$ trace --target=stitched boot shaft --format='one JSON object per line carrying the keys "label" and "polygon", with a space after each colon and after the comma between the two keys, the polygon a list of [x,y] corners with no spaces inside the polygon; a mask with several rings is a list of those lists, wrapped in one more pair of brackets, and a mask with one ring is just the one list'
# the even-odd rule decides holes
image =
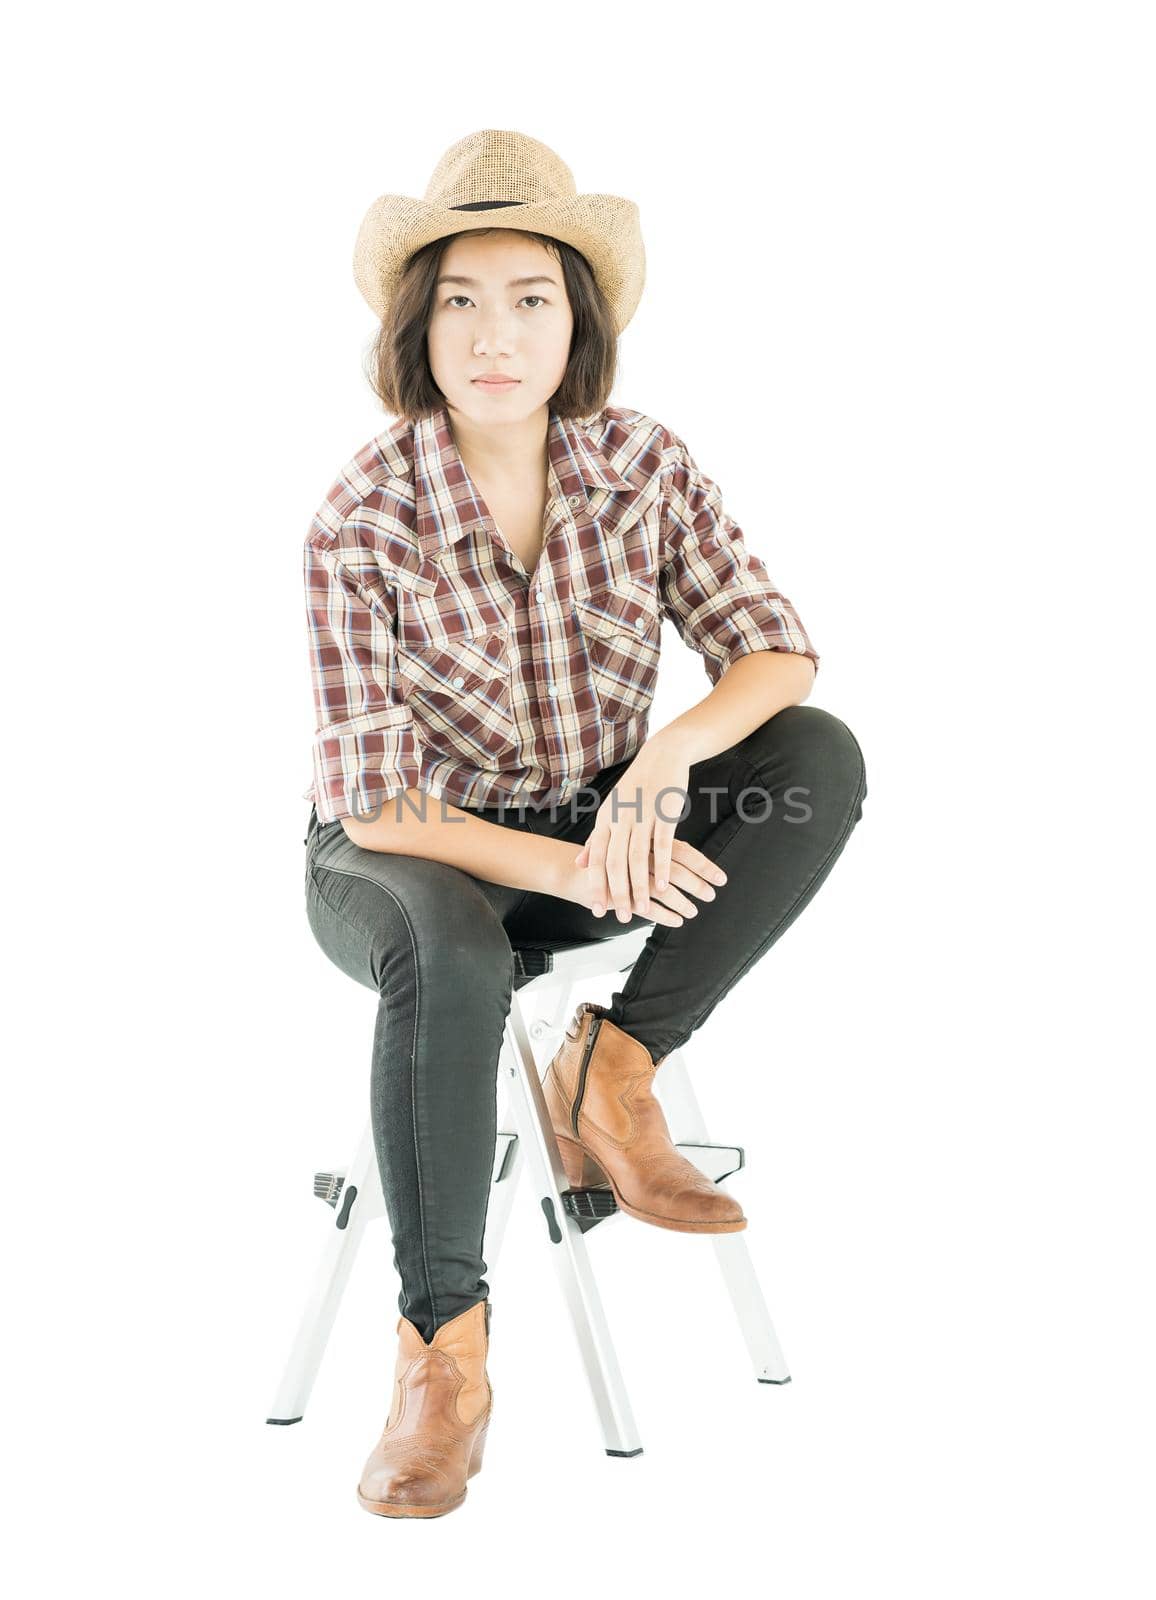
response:
{"label": "stitched boot shaft", "polygon": [[703,1233],[739,1231],[747,1226],[740,1204],[676,1149],[652,1086],[657,1067],[644,1045],[606,1018],[609,1007],[587,1001],[578,1007],[543,1081],[543,1091],[567,1179],[572,1188],[611,1187],[618,1207],[635,1218],[671,1230]]}
{"label": "stitched boot shaft", "polygon": [[455,1508],[465,1498],[467,1478],[479,1470],[492,1406],[492,1389],[487,1376],[489,1301],[479,1302],[439,1328],[428,1345],[407,1317],[398,1319],[399,1341],[390,1414],[380,1440],[366,1461],[358,1487],[358,1500],[369,1511],[388,1516],[435,1516]]}

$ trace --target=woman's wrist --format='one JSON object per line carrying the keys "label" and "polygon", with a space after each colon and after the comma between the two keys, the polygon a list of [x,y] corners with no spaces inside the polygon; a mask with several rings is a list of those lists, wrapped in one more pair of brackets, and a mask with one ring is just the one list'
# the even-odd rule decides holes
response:
{"label": "woman's wrist", "polygon": [[534,887],[538,892],[564,899],[570,898],[566,891],[574,869],[573,863],[581,848],[580,844],[537,835],[535,842],[540,848],[532,870],[536,880]]}

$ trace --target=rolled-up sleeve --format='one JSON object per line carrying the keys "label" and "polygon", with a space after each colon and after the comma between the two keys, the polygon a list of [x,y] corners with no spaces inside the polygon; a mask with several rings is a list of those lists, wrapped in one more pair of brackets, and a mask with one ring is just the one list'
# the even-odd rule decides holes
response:
{"label": "rolled-up sleeve", "polygon": [[683,441],[673,434],[663,501],[662,553],[659,586],[662,608],[688,646],[702,655],[708,678],[713,686],[737,657],[754,651],[773,650],[805,654],[818,671],[819,657],[792,603],[776,588],[762,560],[746,548],[742,531],[723,506],[719,486],[697,465]]}
{"label": "rolled-up sleeve", "polygon": [[421,769],[420,748],[410,709],[399,696],[396,669],[396,612],[384,597],[366,592],[340,557],[309,539],[304,548],[304,568],[310,661],[316,722],[312,751],[313,782],[305,797],[312,797],[322,823],[353,815],[368,816],[394,795],[417,785]]}

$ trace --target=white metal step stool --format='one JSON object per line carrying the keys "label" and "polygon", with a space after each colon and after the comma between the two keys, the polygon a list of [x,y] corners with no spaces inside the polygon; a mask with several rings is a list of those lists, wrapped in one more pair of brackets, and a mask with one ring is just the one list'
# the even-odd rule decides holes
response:
{"label": "white metal step stool", "polygon": [[[644,927],[589,943],[539,941],[515,946],[515,982],[497,1071],[506,1088],[506,1106],[499,1109],[495,1157],[483,1252],[491,1283],[514,1194],[525,1165],[581,1354],[607,1455],[638,1456],[642,1447],[600,1299],[585,1239],[587,1232],[619,1215],[610,1190],[570,1190],[555,1146],[540,1077],[559,1046],[572,1012],[602,979],[615,979],[632,966],[651,929]],[[301,1420],[365,1226],[386,1214],[369,1119],[348,1169],[315,1174],[314,1192],[336,1209],[336,1216],[267,1422],[284,1426]],[[746,1243],[744,1231],[709,1236],[759,1383],[782,1384],[791,1381]],[[679,1151],[718,1183],[744,1165],[742,1148],[711,1143],[679,1049],[667,1056],[652,1083]],[[647,1225],[627,1219],[643,1243]]]}

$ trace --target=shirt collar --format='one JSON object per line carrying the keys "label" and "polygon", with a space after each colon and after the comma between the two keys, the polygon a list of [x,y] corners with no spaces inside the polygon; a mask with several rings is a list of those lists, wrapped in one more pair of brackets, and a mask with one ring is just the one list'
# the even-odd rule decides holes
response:
{"label": "shirt collar", "polygon": [[[442,546],[455,543],[485,517],[485,507],[474,490],[454,439],[446,407],[415,420],[413,434],[413,469],[416,504],[416,528],[423,560]],[[586,510],[589,491],[625,492],[636,496],[636,487],[620,476],[589,437],[572,419],[564,418],[550,408],[547,438],[547,450],[552,494],[572,509]]]}

